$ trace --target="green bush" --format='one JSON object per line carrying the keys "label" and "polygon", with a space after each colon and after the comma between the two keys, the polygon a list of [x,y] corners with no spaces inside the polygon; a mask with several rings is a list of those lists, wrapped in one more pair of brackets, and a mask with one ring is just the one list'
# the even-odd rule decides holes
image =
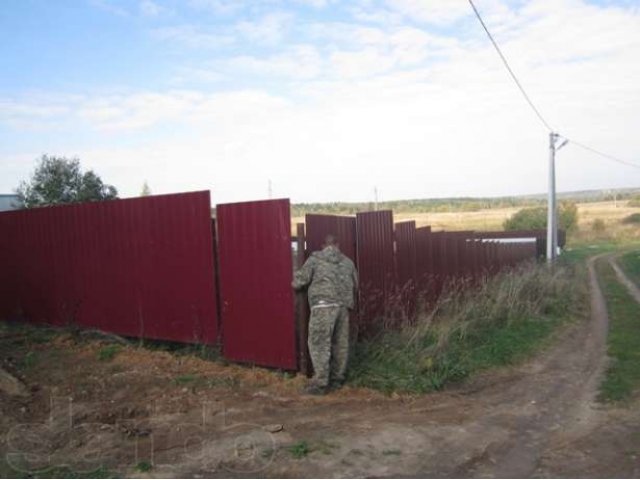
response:
{"label": "green bush", "polygon": [[[516,230],[547,229],[547,207],[534,207],[522,209],[517,212],[504,222],[503,226],[505,230]],[[572,231],[577,228],[578,218],[578,213],[576,204],[572,202],[560,202],[558,209],[558,221],[559,227],[568,231]]]}
{"label": "green bush", "polygon": [[640,213],[634,213],[625,217],[622,219],[622,223],[627,224],[640,224]]}

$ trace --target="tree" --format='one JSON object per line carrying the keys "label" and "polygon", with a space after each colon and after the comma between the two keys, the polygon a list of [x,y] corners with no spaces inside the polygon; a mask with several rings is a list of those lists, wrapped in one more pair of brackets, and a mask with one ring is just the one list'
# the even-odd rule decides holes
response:
{"label": "tree", "polygon": [[[522,209],[517,212],[504,222],[503,226],[505,230],[520,230],[543,229],[547,228],[547,207],[534,207]],[[577,227],[578,213],[576,204],[572,202],[560,202],[558,210],[558,223],[559,227],[568,231],[572,231]]]}
{"label": "tree", "polygon": [[141,197],[149,196],[153,193],[152,192],[147,182],[148,181],[145,181],[142,188],[140,195]]}
{"label": "tree", "polygon": [[71,203],[115,199],[118,193],[115,187],[104,183],[98,175],[92,170],[83,173],[81,169],[79,159],[44,155],[40,158],[36,168],[28,182],[22,181],[16,190],[19,205],[23,208],[30,208],[42,206]]}

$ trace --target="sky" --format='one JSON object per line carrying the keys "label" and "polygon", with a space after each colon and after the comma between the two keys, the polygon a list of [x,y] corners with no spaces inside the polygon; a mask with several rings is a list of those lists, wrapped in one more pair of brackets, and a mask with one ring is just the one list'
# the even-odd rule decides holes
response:
{"label": "sky", "polygon": [[[379,200],[465,196],[495,196],[541,193],[547,189],[549,144],[548,133],[517,90],[466,0],[1,0],[0,23],[0,193],[9,193],[30,176],[41,154],[76,157],[126,197],[139,195],[145,180],[155,194],[210,189],[214,204],[267,198],[270,185],[274,197],[289,197],[294,202],[371,201],[377,188]],[[478,0],[474,1],[526,91],[549,124],[561,134],[622,159],[640,164],[640,0]],[[640,170],[608,161],[570,143],[557,154],[558,191],[640,187]]]}

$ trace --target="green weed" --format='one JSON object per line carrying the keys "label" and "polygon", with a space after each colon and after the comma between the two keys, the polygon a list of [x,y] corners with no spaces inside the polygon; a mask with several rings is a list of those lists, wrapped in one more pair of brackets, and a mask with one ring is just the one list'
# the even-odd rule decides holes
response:
{"label": "green weed", "polygon": [[135,469],[140,472],[147,472],[151,471],[153,467],[151,463],[147,461],[141,461],[136,465]]}
{"label": "green weed", "polygon": [[307,442],[303,440],[295,443],[288,448],[289,453],[296,459],[300,459],[306,457],[311,451],[311,450]]}
{"label": "green weed", "polygon": [[37,356],[36,352],[32,351],[28,351],[23,360],[23,364],[24,368],[28,369],[31,368],[36,365],[37,361]]}
{"label": "green weed", "polygon": [[98,352],[98,360],[103,361],[110,361],[121,351],[121,345],[112,344],[102,347]]}
{"label": "green weed", "polygon": [[183,385],[192,383],[197,381],[200,380],[200,377],[192,374],[184,374],[186,375],[181,375],[174,378],[173,381],[176,385]]}

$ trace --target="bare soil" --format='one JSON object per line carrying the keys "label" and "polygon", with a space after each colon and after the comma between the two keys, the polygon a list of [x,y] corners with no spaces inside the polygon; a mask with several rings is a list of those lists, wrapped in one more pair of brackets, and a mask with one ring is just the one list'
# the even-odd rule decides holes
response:
{"label": "bare soil", "polygon": [[8,335],[0,340],[3,368],[23,381],[29,390],[27,398],[0,393],[0,430],[3,434],[0,453],[12,467],[24,470],[66,465],[77,472],[90,471],[102,465],[122,475],[140,477],[391,477],[640,477],[640,398],[621,406],[608,406],[596,403],[597,388],[606,365],[607,310],[591,263],[592,312],[589,319],[577,320],[557,333],[552,345],[524,365],[485,373],[464,384],[436,394],[416,396],[395,395],[388,397],[370,390],[347,387],[321,398],[299,394],[305,380],[262,369],[229,365],[130,346],[124,348],[111,360],[98,360],[103,343],[60,336],[43,345],[27,339]]}

